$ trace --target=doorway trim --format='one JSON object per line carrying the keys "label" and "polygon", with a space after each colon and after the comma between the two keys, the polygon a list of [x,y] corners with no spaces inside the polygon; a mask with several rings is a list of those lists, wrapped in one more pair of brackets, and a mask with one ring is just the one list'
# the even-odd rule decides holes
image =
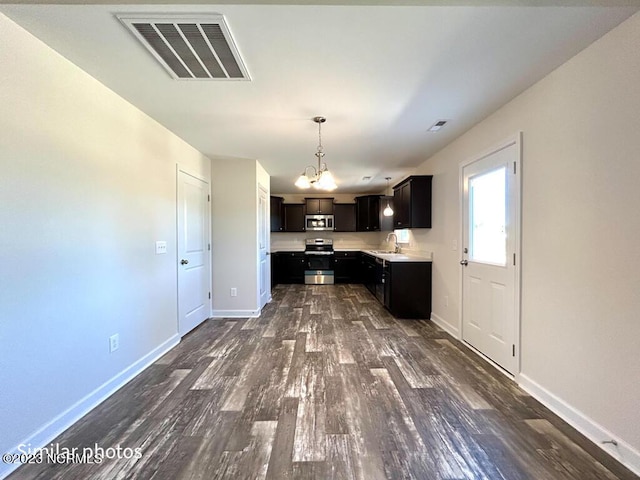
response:
{"label": "doorway trim", "polygon": [[522,210],[522,140],[523,132],[519,131],[486,150],[460,162],[458,178],[459,188],[459,212],[458,259],[462,260],[462,250],[465,244],[464,233],[464,168],[469,165],[515,144],[517,155],[515,162],[515,190],[514,195],[516,204],[514,233],[515,237],[514,246],[516,257],[514,279],[514,315],[515,327],[514,334],[516,367],[512,375],[495,362],[478,350],[463,340],[464,331],[463,312],[463,273],[462,266],[459,266],[458,275],[459,290],[458,301],[458,338],[471,350],[489,362],[501,372],[508,376],[517,380],[521,370],[521,271],[522,259],[521,236]]}

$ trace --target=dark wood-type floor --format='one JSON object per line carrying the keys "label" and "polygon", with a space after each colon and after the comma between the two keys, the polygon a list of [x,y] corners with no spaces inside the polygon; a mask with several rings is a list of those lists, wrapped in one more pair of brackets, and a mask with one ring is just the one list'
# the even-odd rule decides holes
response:
{"label": "dark wood-type floor", "polygon": [[183,339],[182,343],[55,440],[66,448],[91,446],[142,448],[143,456],[137,460],[104,461],[101,465],[22,466],[10,479],[264,479],[535,479],[631,479],[635,477],[472,352],[427,321],[393,319],[361,285],[312,286],[280,285],[274,291],[274,298],[258,319],[209,320]]}

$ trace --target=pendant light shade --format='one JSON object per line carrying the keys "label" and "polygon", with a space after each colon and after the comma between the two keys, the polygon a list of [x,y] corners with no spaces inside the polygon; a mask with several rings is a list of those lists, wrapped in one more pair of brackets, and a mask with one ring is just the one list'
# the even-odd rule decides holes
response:
{"label": "pendant light shade", "polygon": [[[393,216],[394,212],[390,205],[388,198],[387,200],[387,204],[384,210],[383,211],[383,215],[389,217],[389,216]],[[385,177],[386,179],[387,185],[387,189],[386,193],[388,193],[389,187],[389,181],[392,177]]]}
{"label": "pendant light shade", "polygon": [[311,185],[308,178],[305,174],[304,171],[300,176],[295,183],[295,186],[299,188],[304,189],[310,188]]}
{"label": "pendant light shade", "polygon": [[[313,118],[313,121],[318,124],[318,129],[319,143],[315,155],[318,160],[318,166],[308,165],[296,181],[295,186],[301,189],[307,189],[312,187],[315,189],[327,191],[334,191],[337,187],[334,178],[327,166],[322,160],[324,154],[321,139],[321,124],[327,121],[325,117],[318,116]],[[309,169],[313,169],[313,174],[308,176],[307,172]]]}

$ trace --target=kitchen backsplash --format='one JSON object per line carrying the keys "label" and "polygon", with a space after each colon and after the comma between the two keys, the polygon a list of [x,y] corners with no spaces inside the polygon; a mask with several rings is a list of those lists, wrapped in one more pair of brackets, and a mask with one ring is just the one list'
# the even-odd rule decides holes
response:
{"label": "kitchen backsplash", "polygon": [[379,249],[383,244],[388,232],[321,232],[311,233],[298,232],[278,233],[280,232],[271,233],[271,251],[298,250],[304,250],[305,242],[306,238],[326,238],[333,239],[334,243],[334,249],[352,249],[356,250],[365,249]]}
{"label": "kitchen backsplash", "polygon": [[[393,241],[389,242],[385,241],[389,232],[319,232],[306,234],[302,232],[296,233],[291,232],[285,233],[275,232],[271,234],[271,251],[281,251],[304,250],[305,243],[305,239],[310,238],[330,238],[334,240],[334,249],[371,250],[392,250],[394,246]],[[416,255],[432,257],[432,253],[425,248],[426,244],[420,240],[414,232],[410,231],[409,239],[411,243],[405,244],[400,244],[402,252]]]}
{"label": "kitchen backsplash", "polygon": [[409,229],[409,243],[404,243],[400,244],[402,252],[409,254],[414,254],[416,255],[433,257],[432,253],[429,249],[428,240],[428,235],[431,229]]}

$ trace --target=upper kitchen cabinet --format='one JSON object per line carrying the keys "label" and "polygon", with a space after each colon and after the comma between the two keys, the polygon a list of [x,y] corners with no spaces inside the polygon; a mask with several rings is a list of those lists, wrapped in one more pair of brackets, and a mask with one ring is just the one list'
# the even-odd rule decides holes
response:
{"label": "upper kitchen cabinet", "polygon": [[380,195],[368,195],[366,196],[356,197],[356,211],[357,215],[356,220],[356,231],[379,231],[380,229],[379,213],[380,207]]}
{"label": "upper kitchen cabinet", "polygon": [[412,228],[431,228],[431,209],[432,187],[432,175],[423,175],[421,176],[410,176],[397,185],[393,187],[394,193],[394,215],[393,225],[395,229]]}
{"label": "upper kitchen cabinet", "polygon": [[283,204],[284,231],[289,232],[301,232],[305,231],[305,223],[304,219],[305,213],[305,204]]}
{"label": "upper kitchen cabinet", "polygon": [[334,206],[334,231],[339,232],[352,232],[356,231],[356,203],[336,203]]}
{"label": "upper kitchen cabinet", "polygon": [[334,198],[306,198],[306,214],[311,215],[319,214],[326,215],[334,214]]}
{"label": "upper kitchen cabinet", "polygon": [[[386,202],[387,198],[380,195],[368,195],[366,196],[356,197],[356,231],[389,231],[393,229],[393,224],[392,217],[385,217],[382,212],[386,206]],[[389,197],[390,202],[394,200]]]}
{"label": "upper kitchen cabinet", "polygon": [[270,210],[271,228],[271,232],[280,232],[284,230],[283,219],[283,197],[271,196],[270,199]]}

